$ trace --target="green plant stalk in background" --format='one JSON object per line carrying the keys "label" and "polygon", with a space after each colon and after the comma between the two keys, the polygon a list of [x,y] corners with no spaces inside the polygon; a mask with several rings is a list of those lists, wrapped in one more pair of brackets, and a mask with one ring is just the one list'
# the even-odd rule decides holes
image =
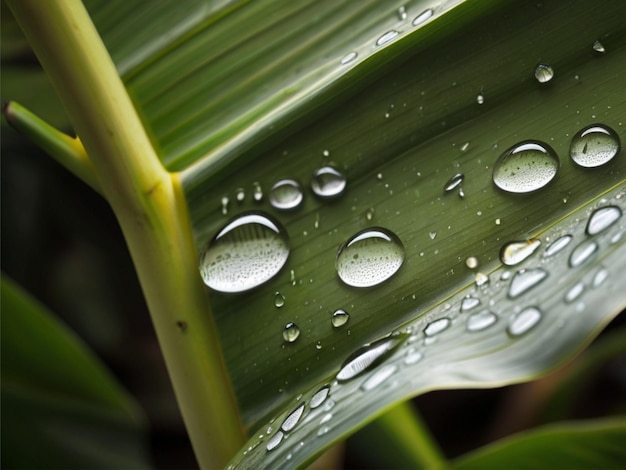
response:
{"label": "green plant stalk in background", "polygon": [[200,465],[205,468],[223,466],[242,445],[244,437],[234,398],[223,362],[206,295],[195,268],[196,257],[186,207],[176,174],[169,174],[160,163],[115,68],[82,3],[71,0],[44,2],[33,0],[8,1],[8,3],[62,100],[92,163],[103,193],[113,208],[130,250],[152,317],[155,328],[189,434]]}

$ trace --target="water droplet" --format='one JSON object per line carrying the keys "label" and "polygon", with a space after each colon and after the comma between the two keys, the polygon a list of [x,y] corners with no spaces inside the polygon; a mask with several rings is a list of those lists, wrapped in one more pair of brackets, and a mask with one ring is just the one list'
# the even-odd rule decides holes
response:
{"label": "water droplet", "polygon": [[432,17],[433,15],[433,10],[431,9],[427,9],[418,15],[412,22],[413,26],[417,26],[422,24]]}
{"label": "water droplet", "polygon": [[368,391],[373,389],[379,386],[387,380],[391,376],[395,373],[397,369],[396,365],[390,364],[392,365],[387,365],[380,368],[374,372],[361,384],[360,388],[364,391]]}
{"label": "water droplet", "polygon": [[432,239],[430,240],[434,240],[437,234],[437,232],[429,232],[429,237]]}
{"label": "water droplet", "polygon": [[226,224],[207,245],[200,259],[200,272],[206,285],[217,291],[229,293],[243,292],[256,287],[272,279],[283,267],[289,255],[289,247],[285,229],[275,220],[268,215],[258,212],[246,212],[236,217]]}
{"label": "water droplet", "polygon": [[586,168],[596,168],[604,165],[608,163],[620,152],[621,146],[620,140],[618,134],[611,128],[602,124],[593,124],[580,130],[572,139],[570,146],[570,157],[578,166]]}
{"label": "water droplet", "polygon": [[559,160],[554,150],[548,145],[542,142],[529,140],[520,142],[508,149],[499,157],[494,166],[493,173],[493,182],[502,190],[513,193],[527,193],[543,188],[556,176],[559,166]]}
{"label": "water droplet", "polygon": [[358,53],[354,51],[345,55],[341,60],[341,65],[345,65],[353,61],[358,57]]}
{"label": "water droplet", "polygon": [[408,335],[396,335],[391,337],[385,338],[364,346],[360,348],[346,359],[336,377],[337,381],[344,382],[352,379],[364,373],[380,363],[394,351],[401,343],[405,341]]}
{"label": "water droplet", "polygon": [[321,341],[317,341],[315,346],[317,350],[321,350],[323,346],[322,347]]}
{"label": "water droplet", "polygon": [[383,45],[391,41],[399,35],[399,31],[392,30],[387,32],[381,36],[379,38],[376,42],[376,45],[379,46]]}
{"label": "water droplet", "polygon": [[500,258],[502,263],[508,266],[513,266],[519,264],[533,254],[541,244],[541,240],[534,238],[524,241],[516,241],[505,244],[500,251]]}
{"label": "water droplet", "polygon": [[221,199],[221,211],[223,215],[227,215],[228,211],[229,199],[227,196],[223,196]]}
{"label": "water droplet", "polygon": [[311,187],[315,195],[323,199],[329,199],[339,197],[343,192],[346,185],[346,177],[334,167],[330,166],[325,166],[316,170],[311,181]]}
{"label": "water droplet", "polygon": [[398,237],[386,228],[374,227],[360,231],[339,247],[336,262],[336,267],[338,275],[345,284],[355,287],[369,287],[377,285],[388,279],[398,271],[404,260],[404,248]]}
{"label": "water droplet", "polygon": [[478,272],[475,276],[475,282],[478,287],[482,286],[489,282],[489,277],[483,273],[482,272]]}
{"label": "water droplet", "polygon": [[535,77],[539,83],[546,83],[552,80],[554,76],[554,72],[553,68],[549,65],[545,64],[539,64],[535,70]]}
{"label": "water droplet", "polygon": [[435,320],[428,324],[424,329],[424,335],[431,337],[436,335],[449,328],[451,324],[451,320],[446,317]]}
{"label": "water droplet", "polygon": [[401,21],[403,21],[407,19],[407,15],[406,8],[405,6],[400,6],[398,9],[398,16]]}
{"label": "water droplet", "polygon": [[417,351],[416,352],[413,348],[408,351],[406,358],[404,359],[405,364],[410,365],[418,363],[423,358],[423,354]]}
{"label": "water droplet", "polygon": [[607,269],[603,267],[601,267],[595,274],[592,282],[592,286],[595,288],[599,287],[608,277],[609,274]]}
{"label": "water droplet", "polygon": [[314,394],[311,398],[309,405],[310,409],[314,409],[322,405],[327,398],[330,390],[329,386],[324,386]]}
{"label": "water droplet", "polygon": [[344,325],[348,322],[350,316],[345,310],[341,309],[336,309],[331,318],[331,322],[332,326],[336,328],[340,327]]}
{"label": "water droplet", "polygon": [[512,279],[509,287],[508,296],[512,299],[517,297],[523,294],[540,283],[548,276],[548,272],[540,268],[532,268],[534,269],[522,270],[516,272]]}
{"label": "water droplet", "polygon": [[461,312],[465,312],[470,310],[476,307],[481,303],[479,299],[470,296],[466,296],[463,300],[461,304]]}
{"label": "water droplet", "polygon": [[571,288],[567,291],[564,297],[565,302],[570,303],[574,302],[583,292],[584,290],[584,285],[582,282],[578,282]]}
{"label": "water droplet", "polygon": [[305,406],[306,405],[302,404],[287,416],[281,425],[281,429],[285,432],[288,432],[294,429],[297,424],[302,416]]}
{"label": "water droplet", "polygon": [[326,413],[321,419],[319,423],[320,425],[329,422],[332,418],[333,417],[332,413]]}
{"label": "water droplet", "polygon": [[284,435],[282,431],[278,431],[268,442],[266,446],[267,451],[271,451],[275,449],[279,446],[283,439]]}
{"label": "water droplet", "polygon": [[276,292],[275,294],[274,303],[275,307],[280,308],[284,306],[285,302],[285,298],[280,292]]}
{"label": "water droplet", "polygon": [[590,240],[586,240],[575,247],[570,254],[569,263],[571,267],[578,267],[591,258],[598,248],[598,244]]}
{"label": "water droplet", "polygon": [[543,254],[543,257],[549,257],[554,255],[561,251],[572,241],[573,237],[570,235],[563,235],[548,246]]}
{"label": "water droplet", "polygon": [[485,99],[483,94],[478,94],[476,98],[476,102],[480,105],[482,105],[484,103]]}
{"label": "water droplet", "polygon": [[471,332],[475,332],[483,330],[495,323],[497,320],[497,316],[489,310],[484,310],[468,317],[466,325],[467,330]]}
{"label": "water droplet", "polygon": [[236,191],[236,199],[238,203],[242,203],[245,199],[245,192],[244,188],[237,188]]}
{"label": "water droplet", "polygon": [[528,307],[512,316],[508,329],[508,333],[512,336],[516,337],[524,334],[534,327],[541,319],[541,311],[535,307]]}
{"label": "water droplet", "polygon": [[470,269],[475,269],[479,266],[479,262],[477,258],[473,256],[469,256],[465,261],[466,266]]}
{"label": "water droplet", "polygon": [[622,215],[621,209],[616,206],[608,206],[597,209],[593,212],[589,219],[586,229],[587,234],[591,236],[595,235],[605,230],[615,223]]}
{"label": "water droplet", "polygon": [[324,150],[322,153],[324,157],[329,157],[330,155],[330,154],[329,150]]}
{"label": "water droplet", "polygon": [[254,182],[253,185],[253,198],[255,202],[261,202],[263,199],[263,191],[261,186],[259,182]]}
{"label": "water droplet", "polygon": [[322,436],[326,434],[330,431],[331,428],[328,426],[324,426],[320,428],[317,433],[318,436]]}
{"label": "water droplet", "polygon": [[445,192],[450,192],[461,185],[464,179],[464,175],[461,173],[457,173],[451,177],[446,183],[444,187]]}
{"label": "water droplet", "polygon": [[300,185],[297,181],[290,179],[283,179],[274,184],[270,191],[269,198],[270,204],[275,208],[281,210],[291,210],[296,208],[303,202],[303,193]]}
{"label": "water droplet", "polygon": [[292,343],[296,341],[300,335],[300,329],[294,322],[290,322],[286,324],[282,334],[285,341],[289,343]]}
{"label": "water droplet", "polygon": [[603,55],[606,51],[605,47],[603,46],[599,40],[597,40],[593,43],[592,48],[593,52],[598,55]]}

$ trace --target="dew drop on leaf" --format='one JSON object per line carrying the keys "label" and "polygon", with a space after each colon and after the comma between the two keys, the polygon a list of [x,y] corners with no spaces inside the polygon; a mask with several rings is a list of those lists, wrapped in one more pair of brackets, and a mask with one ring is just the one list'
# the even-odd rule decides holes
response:
{"label": "dew drop on leaf", "polygon": [[329,386],[324,386],[313,395],[310,400],[309,406],[312,410],[322,405],[327,398],[330,390]]}
{"label": "dew drop on leaf", "polygon": [[586,240],[581,243],[574,248],[570,254],[569,263],[571,267],[578,267],[591,258],[591,257],[597,250],[599,246],[595,242],[590,240]]}
{"label": "dew drop on leaf", "polygon": [[417,26],[422,24],[424,23],[433,16],[433,10],[431,9],[427,9],[414,18],[413,23],[412,21],[413,26]]}
{"label": "dew drop on leaf", "polygon": [[377,370],[361,384],[360,388],[364,391],[368,391],[374,389],[382,384],[397,371],[397,365],[392,364],[381,367]]}
{"label": "dew drop on leaf", "polygon": [[498,320],[495,314],[488,310],[483,310],[483,311],[470,315],[467,320],[466,325],[467,330],[471,332],[481,331],[494,324]]}
{"label": "dew drop on leaf", "polygon": [[333,312],[331,319],[331,323],[333,327],[338,328],[344,325],[348,322],[350,315],[345,310],[341,309],[338,309]]}
{"label": "dew drop on leaf", "polygon": [[445,184],[444,187],[444,191],[446,192],[450,192],[461,185],[464,179],[464,175],[461,173],[457,173],[451,177]]}
{"label": "dew drop on leaf", "polygon": [[283,267],[289,255],[288,241],[285,229],[269,215],[259,212],[248,212],[239,215],[226,224],[207,245],[200,257],[200,272],[205,284],[216,291],[228,293],[244,292],[260,285],[272,279]]}
{"label": "dew drop on leaf", "polygon": [[499,157],[494,166],[493,173],[493,180],[497,187],[507,192],[516,193],[529,193],[543,188],[556,176],[559,166],[559,162],[556,152],[547,144],[538,141],[528,140],[519,143],[509,148]]}
{"label": "dew drop on leaf", "polygon": [[554,76],[554,72],[553,68],[549,65],[545,64],[539,64],[536,68],[534,73],[536,80],[540,83],[546,83],[552,80]]}
{"label": "dew drop on leaf", "polygon": [[338,197],[342,194],[346,186],[346,177],[338,170],[332,166],[325,166],[316,170],[315,169],[311,182],[311,188],[315,195],[323,199],[330,199]]}
{"label": "dew drop on leaf", "polygon": [[584,285],[582,282],[578,282],[567,291],[564,296],[564,301],[567,303],[571,303],[578,299],[582,294],[584,290]]}
{"label": "dew drop on leaf", "polygon": [[605,54],[606,50],[605,48],[599,40],[597,40],[593,43],[592,48],[593,52],[598,55],[602,55]]}
{"label": "dew drop on leaf", "polygon": [[527,270],[523,269],[515,273],[510,284],[508,294],[509,298],[513,299],[523,294],[540,283],[548,276],[548,272],[541,268],[535,268]]}
{"label": "dew drop on leaf", "polygon": [[376,43],[377,46],[381,46],[391,41],[399,35],[399,32],[394,30],[390,30],[379,37]]}
{"label": "dew drop on leaf", "polygon": [[280,308],[284,306],[285,302],[285,298],[280,292],[276,292],[274,298],[274,303],[275,307]]}
{"label": "dew drop on leaf", "polygon": [[340,382],[344,382],[352,379],[371,369],[380,363],[394,351],[401,344],[405,341],[408,335],[395,335],[361,347],[346,359],[337,374],[336,379]]}
{"label": "dew drop on leaf", "polygon": [[435,336],[436,335],[449,328],[451,324],[451,320],[446,317],[435,320],[428,324],[424,329],[424,334],[429,337]]}
{"label": "dew drop on leaf", "polygon": [[609,206],[607,207],[603,207],[598,209],[593,212],[589,219],[586,229],[587,234],[593,236],[605,230],[615,223],[622,215],[621,209],[616,206]]}
{"label": "dew drop on leaf", "polygon": [[358,53],[353,51],[345,55],[341,60],[341,65],[345,65],[353,61],[358,57]]}
{"label": "dew drop on leaf", "polygon": [[295,428],[295,427],[299,421],[303,414],[305,406],[306,405],[302,404],[287,416],[281,425],[281,429],[285,432],[288,432]]}
{"label": "dew drop on leaf", "polygon": [[278,431],[268,442],[266,446],[267,451],[271,451],[275,449],[279,446],[283,439],[284,435],[282,431]]}
{"label": "dew drop on leaf", "polygon": [[480,105],[484,104],[485,100],[484,95],[482,94],[478,94],[476,98],[476,102]]}
{"label": "dew drop on leaf", "polygon": [[303,194],[301,186],[297,181],[290,179],[284,179],[275,183],[271,189],[269,195],[270,204],[275,208],[281,210],[292,210],[300,206],[303,200]]}
{"label": "dew drop on leaf", "polygon": [[468,295],[468,296],[465,297],[461,303],[460,311],[465,312],[470,310],[476,307],[481,303],[479,299]]}
{"label": "dew drop on leaf", "polygon": [[533,254],[538,249],[541,244],[541,240],[534,238],[524,241],[515,241],[505,244],[500,251],[500,259],[502,263],[508,266],[513,266],[519,264]]}
{"label": "dew drop on leaf", "polygon": [[604,165],[610,162],[619,152],[621,148],[621,143],[619,137],[615,131],[606,125],[600,124],[593,124],[580,130],[572,139],[570,146],[570,156],[573,162],[579,166],[585,168],[596,168]]}
{"label": "dew drop on leaf", "polygon": [[286,324],[282,334],[285,341],[289,343],[292,343],[296,341],[300,335],[300,329],[294,322],[290,322]]}
{"label": "dew drop on leaf", "polygon": [[559,238],[550,244],[543,253],[543,257],[549,257],[554,255],[561,251],[572,241],[573,237],[570,235],[564,235]]}
{"label": "dew drop on leaf", "polygon": [[527,307],[512,317],[507,330],[510,335],[515,337],[523,335],[535,326],[540,321],[542,314],[538,308],[534,307]]}
{"label": "dew drop on leaf", "polygon": [[372,227],[358,232],[347,241],[339,247],[336,262],[336,267],[339,277],[345,284],[356,287],[369,287],[377,285],[392,277],[399,269],[403,263],[405,254],[403,245],[399,239],[393,232],[381,227]]}

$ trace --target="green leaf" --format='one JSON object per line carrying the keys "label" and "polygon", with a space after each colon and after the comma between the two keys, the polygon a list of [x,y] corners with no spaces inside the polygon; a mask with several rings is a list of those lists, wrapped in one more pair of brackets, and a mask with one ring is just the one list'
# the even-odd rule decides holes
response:
{"label": "green leaf", "polygon": [[517,469],[558,468],[588,469],[605,468],[622,468],[626,453],[623,444],[626,438],[626,419],[622,418],[577,422],[565,422],[547,426],[513,436],[502,440],[455,461],[451,467],[459,470],[508,468]]}
{"label": "green leaf", "polygon": [[3,278],[1,286],[2,302],[2,398],[3,402],[2,425],[2,466],[9,468],[32,468],[36,467],[57,468],[147,468],[143,414],[133,400],[81,341],[9,280]]}

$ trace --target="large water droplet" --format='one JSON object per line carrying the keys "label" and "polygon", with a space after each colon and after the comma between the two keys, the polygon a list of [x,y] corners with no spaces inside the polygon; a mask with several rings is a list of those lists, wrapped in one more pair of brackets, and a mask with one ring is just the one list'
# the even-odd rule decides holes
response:
{"label": "large water droplet", "polygon": [[285,229],[275,220],[265,213],[249,212],[237,216],[224,226],[208,244],[200,258],[200,272],[206,285],[217,291],[229,293],[243,292],[256,287],[272,279],[285,264],[289,255],[289,247]]}
{"label": "large water droplet", "polygon": [[553,68],[549,65],[545,64],[539,64],[535,70],[535,77],[539,83],[546,83],[550,81],[554,76],[554,72]]}
{"label": "large water droplet", "polygon": [[516,241],[505,244],[500,251],[500,258],[503,264],[510,266],[513,266],[519,264],[533,254],[542,243],[539,239],[534,238],[526,241]]}
{"label": "large water droplet", "polygon": [[341,309],[336,309],[331,318],[331,322],[332,326],[336,328],[340,327],[344,325],[348,322],[350,315],[345,310]]}
{"label": "large water droplet", "polygon": [[289,343],[292,343],[296,341],[300,335],[300,329],[294,322],[290,322],[286,324],[282,334],[285,341]]}
{"label": "large water droplet", "polygon": [[281,425],[281,429],[285,432],[288,432],[295,428],[301,417],[304,411],[305,406],[306,405],[302,404],[287,416]]}
{"label": "large water droplet", "polygon": [[433,15],[433,10],[431,9],[427,9],[417,16],[412,22],[413,26],[417,26],[422,24],[432,17]]}
{"label": "large water droplet", "polygon": [[396,273],[404,261],[404,248],[398,237],[387,229],[379,227],[372,227],[361,231],[353,236],[339,248],[336,261],[336,269],[341,280],[348,285],[356,287],[369,287],[377,285],[388,279]]}
{"label": "large water droplet", "polygon": [[573,138],[570,145],[570,158],[578,165],[585,168],[594,168],[599,167],[608,163],[619,153],[621,146],[619,137],[615,131],[609,127],[602,124],[592,124],[579,131]]}
{"label": "large water droplet", "polygon": [[387,380],[391,376],[395,373],[397,369],[396,365],[391,364],[382,367],[377,370],[361,384],[361,390],[368,391],[373,389],[379,386]]}
{"label": "large water droplet", "polygon": [[479,299],[470,296],[466,296],[463,300],[461,304],[461,309],[460,307],[461,312],[465,312],[470,310],[476,307],[481,303]]}
{"label": "large water droplet", "polygon": [[468,317],[466,325],[467,330],[473,332],[480,331],[485,329],[493,324],[497,321],[497,316],[489,310],[484,310]]}
{"label": "large water droplet", "polygon": [[332,166],[325,166],[316,170],[311,181],[311,187],[315,195],[324,199],[330,199],[340,196],[344,191],[346,184],[346,178],[342,173]]}
{"label": "large water droplet", "polygon": [[597,251],[598,247],[597,243],[590,240],[586,240],[575,247],[570,254],[569,263],[571,267],[578,267],[591,258],[592,255]]}
{"label": "large water droplet", "polygon": [[382,35],[376,42],[376,45],[379,46],[383,45],[391,41],[399,35],[399,31],[391,30]]}
{"label": "large water droplet", "polygon": [[336,377],[339,382],[344,382],[352,379],[364,373],[380,363],[394,351],[401,343],[405,341],[408,335],[396,335],[391,337],[385,338],[364,346],[360,348],[351,355],[344,362]]}
{"label": "large water droplet", "polygon": [[540,320],[542,315],[540,310],[535,307],[527,307],[512,317],[508,329],[508,333],[512,336],[519,336],[524,334],[534,327]]}
{"label": "large water droplet", "polygon": [[561,251],[570,243],[573,238],[571,235],[564,235],[559,238],[550,244],[543,253],[543,257],[549,257],[554,255]]}
{"label": "large water droplet", "polygon": [[587,234],[593,236],[605,230],[615,223],[622,215],[621,209],[616,206],[608,206],[597,209],[593,212],[589,219],[586,229]]}
{"label": "large water droplet", "polygon": [[445,317],[436,320],[430,323],[424,328],[424,332],[425,336],[431,337],[436,335],[449,328],[451,324],[451,320]]}
{"label": "large water droplet", "polygon": [[270,191],[269,200],[273,207],[280,210],[291,210],[296,208],[303,202],[303,193],[300,185],[297,181],[290,179],[283,179],[274,184]]}
{"label": "large water droplet", "polygon": [[322,405],[327,398],[330,390],[329,386],[324,386],[313,395],[310,400],[309,406],[312,410]]}
{"label": "large water droplet", "polygon": [[284,435],[282,431],[278,431],[268,442],[266,446],[267,451],[271,451],[275,449],[279,446],[283,439]]}
{"label": "large water droplet", "polygon": [[513,193],[527,193],[543,188],[556,176],[559,166],[559,160],[554,150],[548,145],[542,142],[529,140],[521,142],[508,149],[499,157],[494,166],[493,175],[493,182],[502,190]]}
{"label": "large water droplet", "polygon": [[546,271],[541,268],[532,268],[534,269],[522,270],[516,272],[512,279],[509,287],[508,296],[513,299],[523,294],[543,281],[548,275],[547,271]]}

